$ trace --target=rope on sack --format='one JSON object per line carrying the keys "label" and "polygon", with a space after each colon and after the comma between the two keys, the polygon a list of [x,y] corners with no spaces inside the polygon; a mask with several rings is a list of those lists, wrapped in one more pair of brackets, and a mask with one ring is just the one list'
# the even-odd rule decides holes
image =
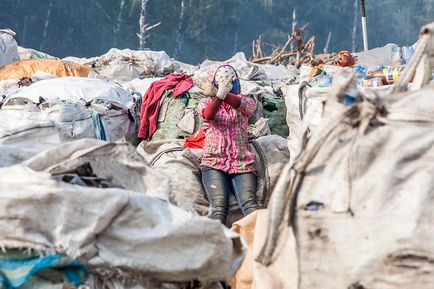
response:
{"label": "rope on sack", "polygon": [[182,151],[185,149],[181,146],[179,147],[174,147],[166,149],[160,152],[155,156],[151,159],[150,164],[150,165],[152,168],[155,164],[164,154],[172,152]]}
{"label": "rope on sack", "polygon": [[45,128],[52,128],[53,126],[54,125],[50,122],[47,122],[47,123],[35,125],[27,126],[24,128],[23,128],[20,130],[7,133],[2,136],[0,136],[0,139],[2,139],[13,136],[30,131],[34,129]]}
{"label": "rope on sack", "polygon": [[269,208],[269,216],[266,241],[255,259],[258,262],[266,266],[270,265],[277,246],[277,242],[281,234],[280,226],[282,225],[287,207],[289,204],[289,215],[291,219],[295,211],[295,201],[297,197],[297,189],[306,168],[313,160],[326,140],[336,127],[341,124],[343,120],[347,118],[357,110],[356,106],[348,108],[341,114],[331,121],[327,127],[313,139],[308,147],[301,154],[296,161],[288,163],[283,169],[273,192],[271,204]]}
{"label": "rope on sack", "polygon": [[[273,192],[272,199],[269,209],[269,216],[266,240],[255,260],[266,266],[270,265],[277,246],[277,242],[280,237],[281,233],[279,229],[284,220],[286,210],[289,206],[289,225],[291,225],[295,214],[296,206],[296,201],[298,193],[298,188],[307,167],[313,160],[331,133],[347,118],[360,109],[356,106],[347,109],[334,119],[320,132],[313,137],[306,148],[295,161],[288,163],[283,169]],[[395,93],[407,90],[407,85],[413,78],[424,56],[427,57],[430,52],[430,43],[434,34],[434,22],[422,28],[421,33],[420,41],[409,65],[404,72],[392,88],[391,93]],[[375,113],[363,113],[359,114],[360,121],[359,128],[359,133],[364,133],[371,118],[376,117]],[[426,84],[426,77],[421,84]],[[302,116],[302,110],[300,110],[300,116]],[[300,104],[299,108],[303,109]]]}
{"label": "rope on sack", "polygon": [[307,87],[313,87],[307,81],[303,81],[300,85],[298,90],[299,104],[299,115],[301,120],[303,120],[304,116],[305,107],[304,105],[306,97],[306,91]]}
{"label": "rope on sack", "polygon": [[261,206],[265,206],[266,204],[265,203],[267,195],[269,190],[271,179],[269,174],[268,165],[265,155],[259,143],[255,140],[251,140],[251,143],[255,149],[259,156],[262,171],[264,171],[264,184],[263,188],[262,197],[260,201]]}
{"label": "rope on sack", "polygon": [[272,196],[273,199],[271,203],[269,217],[269,223],[266,241],[255,260],[267,266],[270,265],[277,246],[277,242],[280,237],[281,233],[280,227],[284,220],[286,209],[288,208],[289,224],[287,225],[291,226],[295,215],[296,205],[300,183],[303,178],[305,170],[314,159],[331,134],[344,120],[357,113],[359,120],[359,134],[365,134],[371,119],[378,116],[374,105],[368,102],[365,102],[360,105],[347,108],[339,115],[330,121],[324,129],[313,137],[306,148],[295,161],[286,165],[282,171],[279,179]]}

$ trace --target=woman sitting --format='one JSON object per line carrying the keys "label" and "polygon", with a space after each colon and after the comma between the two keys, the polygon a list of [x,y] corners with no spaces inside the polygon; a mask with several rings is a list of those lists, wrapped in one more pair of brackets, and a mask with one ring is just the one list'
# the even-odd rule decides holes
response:
{"label": "woman sitting", "polygon": [[248,120],[255,111],[256,104],[253,99],[240,95],[240,85],[235,69],[229,65],[220,65],[212,78],[212,82],[200,78],[195,84],[202,89],[204,95],[209,96],[199,105],[198,113],[204,120],[204,126],[205,138],[201,162],[202,182],[210,204],[210,218],[217,219],[226,224],[228,212],[230,194],[234,193],[242,212],[246,215],[258,209],[258,205],[256,201],[256,194],[257,180],[255,166],[255,156],[248,141]]}

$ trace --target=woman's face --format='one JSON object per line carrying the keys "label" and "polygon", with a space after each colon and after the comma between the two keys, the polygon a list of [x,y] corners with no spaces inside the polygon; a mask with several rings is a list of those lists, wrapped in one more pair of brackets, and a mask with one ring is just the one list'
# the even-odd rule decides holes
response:
{"label": "woman's face", "polygon": [[228,65],[223,65],[219,67],[218,68],[215,73],[213,82],[216,88],[218,88],[219,83],[222,83],[230,81],[232,82],[233,89],[232,87],[231,93],[238,94],[240,93],[240,82],[237,76],[237,74],[235,70],[232,66]]}
{"label": "woman's face", "polygon": [[228,65],[223,65],[218,68],[214,76],[214,82],[218,84],[221,83],[231,81],[233,81],[237,79],[237,75],[235,69],[232,67]]}

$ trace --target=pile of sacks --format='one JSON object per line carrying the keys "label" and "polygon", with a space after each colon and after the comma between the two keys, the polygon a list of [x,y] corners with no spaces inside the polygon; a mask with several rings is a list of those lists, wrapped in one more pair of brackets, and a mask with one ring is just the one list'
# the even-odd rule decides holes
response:
{"label": "pile of sacks", "polygon": [[[338,88],[343,77],[347,79],[344,96],[339,101],[345,105],[353,105],[361,95],[368,95],[372,98],[387,95],[394,84],[401,79],[405,68],[409,66],[416,49],[421,45],[419,40],[414,45],[400,47],[393,43],[366,51],[353,54],[347,51],[342,51],[331,61],[311,66],[304,65],[300,67],[298,84],[292,85],[287,85],[281,88],[284,96],[287,111],[286,120],[289,128],[288,145],[292,155],[298,155],[307,139],[323,121],[325,105],[330,96],[336,93],[335,81]],[[430,70],[426,74],[429,78],[434,72]],[[411,88],[413,83],[408,84]]]}
{"label": "pile of sacks", "polygon": [[[0,213],[1,244],[2,248],[0,267],[2,285],[12,284],[13,288],[30,284],[36,288],[64,288],[62,283],[78,286],[86,283],[92,288],[185,288],[194,280],[198,280],[199,288],[217,288],[218,280],[225,280],[234,273],[242,260],[243,252],[239,237],[217,222],[182,209],[169,202],[170,188],[168,178],[151,168],[130,144],[124,143],[113,143],[92,139],[82,139],[61,144],[45,150],[18,164],[1,168],[0,187],[2,206]],[[59,263],[47,263],[44,256],[63,261]],[[36,266],[34,270],[26,272],[30,262]],[[11,265],[20,270],[16,273],[8,269]],[[63,271],[67,274],[58,278]]]}
{"label": "pile of sacks", "polygon": [[[22,152],[7,156],[11,159],[5,163],[14,162],[14,158],[21,160],[34,155],[53,145],[58,145],[68,141],[85,138],[95,138],[109,141],[113,141],[123,138],[133,138],[135,131],[135,123],[131,116],[130,110],[134,104],[132,96],[126,91],[114,83],[99,79],[66,77],[64,78],[56,78],[39,81],[10,94],[4,99],[0,112],[0,145],[13,151],[18,149]],[[6,158],[3,150],[2,159]]]}
{"label": "pile of sacks", "polygon": [[[432,180],[434,149],[434,138],[432,132],[434,125],[434,113],[432,72],[434,67],[434,23],[422,28],[419,43],[413,58],[395,84],[385,91],[359,90],[354,104],[346,105],[347,90],[354,84],[354,76],[346,73],[337,75],[326,100],[321,123],[308,134],[306,130],[298,155],[291,155],[291,159],[282,172],[272,196],[269,208],[270,213],[267,242],[255,257],[262,264],[269,265],[281,256],[279,244],[295,238],[298,261],[298,275],[297,288],[383,288],[388,289],[415,288],[430,289],[434,281],[433,257],[434,253],[432,228],[434,217],[432,209],[434,184]],[[288,231],[288,224],[291,230],[289,239],[283,233]]]}
{"label": "pile of sacks", "polygon": [[[19,49],[8,31],[14,49],[9,50],[15,56],[7,58],[0,68],[1,105],[0,112],[0,168],[2,172],[0,194],[4,202],[0,211],[2,253],[0,257],[0,284],[10,289],[30,284],[35,287],[63,288],[63,283],[78,287],[83,284],[96,288],[221,288],[220,281],[228,280],[238,269],[245,253],[245,247],[238,234],[232,232],[218,222],[207,218],[208,206],[200,181],[199,162],[201,149],[182,149],[183,139],[201,126],[197,121],[193,131],[173,131],[170,125],[175,125],[188,109],[193,112],[202,97],[195,86],[185,96],[189,100],[189,106],[177,99],[169,105],[168,117],[161,122],[153,141],[143,142],[136,148],[130,144],[136,141],[142,97],[151,84],[171,72],[185,72],[200,75],[200,69],[168,58],[165,52],[114,50],[92,60],[64,59],[60,60],[30,49]],[[257,166],[259,181],[257,196],[262,208],[266,206],[281,169],[289,159],[286,139],[256,128],[258,138],[252,141],[258,161]],[[251,68],[257,75],[242,74],[245,92],[258,100],[274,97],[272,86],[295,80],[297,76],[278,78],[283,67]],[[231,204],[231,223],[241,218],[242,214],[233,198]],[[234,58],[240,67],[250,65],[242,54]],[[263,116],[262,110],[257,110],[255,122]],[[173,119],[169,117],[172,111],[179,112]]]}
{"label": "pile of sacks", "polygon": [[[143,98],[151,85],[172,73],[183,73],[194,78],[207,77],[209,69],[218,62],[207,60],[197,67],[171,59],[165,52],[112,49],[102,56],[86,59],[71,57],[56,59],[42,52],[18,47],[10,30],[0,30],[0,35],[8,45],[5,53],[0,53],[0,168],[0,194],[4,202],[0,211],[0,245],[5,249],[0,258],[0,281],[14,289],[21,286],[20,280],[45,287],[62,288],[63,282],[76,286],[87,284],[92,288],[221,288],[219,281],[228,280],[238,269],[245,253],[245,246],[240,237],[217,222],[204,217],[208,212],[208,204],[201,185],[199,166],[201,149],[183,149],[184,139],[198,130],[202,123],[195,111],[202,97],[200,89],[194,86],[180,97],[173,97],[173,91],[169,89],[164,92],[155,132],[150,140],[141,142],[137,137]],[[242,93],[256,99],[257,110],[249,121],[253,147],[257,160],[258,181],[257,198],[261,207],[266,209],[273,190],[269,244],[260,253],[263,262],[268,263],[277,242],[276,232],[289,230],[279,230],[287,214],[285,204],[290,201],[291,215],[300,225],[297,232],[298,253],[306,257],[299,265],[303,289],[321,285],[321,280],[327,280],[331,288],[357,288],[357,278],[371,267],[369,262],[359,262],[360,269],[356,275],[345,261],[354,259],[350,251],[345,253],[347,258],[335,266],[328,266],[331,277],[342,268],[342,276],[333,280],[315,271],[318,250],[310,252],[308,244],[320,249],[325,232],[335,232],[331,239],[340,244],[339,225],[321,220],[336,212],[354,212],[348,193],[348,179],[343,166],[349,164],[352,141],[372,130],[390,126],[386,120],[408,121],[406,107],[419,98],[424,101],[431,87],[420,88],[428,83],[433,67],[420,68],[414,77],[415,65],[430,62],[421,56],[429,45],[420,41],[411,61],[408,52],[399,65],[407,64],[406,71],[397,78],[392,74],[393,86],[365,87],[362,68],[394,64],[397,58],[391,46],[354,55],[341,54],[358,60],[352,68],[325,64],[320,67],[304,67],[261,65],[249,62],[242,52],[223,62],[234,66],[240,79]],[[2,269],[14,260],[14,268],[29,268],[27,263],[16,260],[30,260],[40,270],[20,270],[19,281]],[[315,188],[327,187],[330,179],[337,179],[333,201]],[[234,197],[231,201],[228,225],[242,218]],[[395,102],[404,86],[417,91],[407,102]],[[423,117],[414,120],[430,123],[429,112],[418,106]],[[308,171],[304,187],[295,186],[294,182],[306,176],[302,173]],[[336,255],[327,247],[328,265]],[[42,278],[48,269],[54,274],[51,278]],[[363,279],[365,286],[369,287],[375,281]],[[329,168],[318,177],[317,168]],[[428,138],[421,146],[432,144]],[[404,255],[396,253],[393,261]],[[43,257],[48,255],[51,259],[47,263]],[[352,223],[347,213],[345,222]],[[66,268],[72,274],[62,274]],[[329,148],[317,153],[324,146]]]}

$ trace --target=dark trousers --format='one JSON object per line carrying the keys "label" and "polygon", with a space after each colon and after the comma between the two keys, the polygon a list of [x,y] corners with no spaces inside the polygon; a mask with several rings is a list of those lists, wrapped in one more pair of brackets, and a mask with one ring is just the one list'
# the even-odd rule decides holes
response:
{"label": "dark trousers", "polygon": [[255,174],[251,173],[230,174],[222,171],[207,167],[202,167],[202,181],[210,206],[210,212],[209,217],[213,219],[218,219],[225,225],[228,213],[230,193],[234,193],[238,203],[245,216],[259,208],[256,199],[256,194],[257,178]]}

